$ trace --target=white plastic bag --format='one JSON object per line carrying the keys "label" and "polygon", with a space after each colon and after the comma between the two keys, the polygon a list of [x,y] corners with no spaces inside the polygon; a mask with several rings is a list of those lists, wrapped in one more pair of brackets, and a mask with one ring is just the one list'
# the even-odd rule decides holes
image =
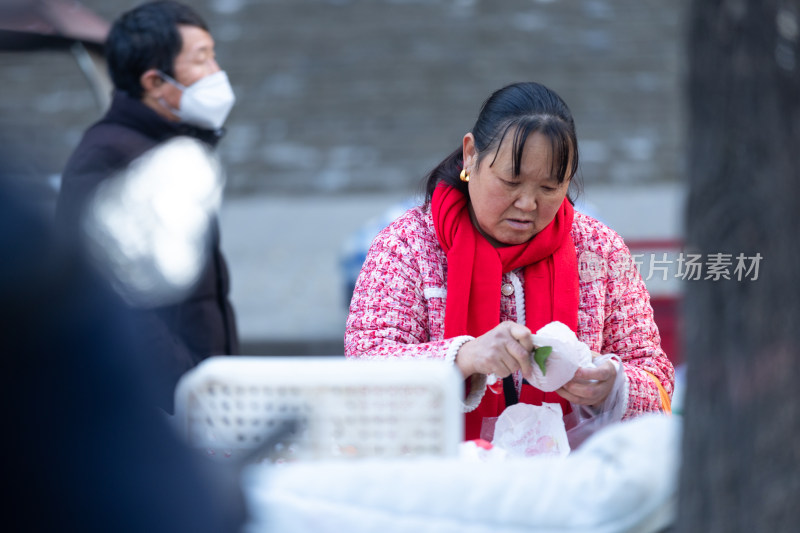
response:
{"label": "white plastic bag", "polygon": [[627,398],[628,392],[627,379],[620,358],[612,353],[594,359],[593,365],[596,366],[608,360],[612,361],[617,370],[616,377],[612,390],[600,406],[594,407],[572,403],[572,412],[564,418],[568,429],[567,434],[571,448],[576,448],[591,435],[607,425],[621,421],[627,407]]}
{"label": "white plastic bag", "polygon": [[505,409],[496,422],[492,445],[502,449],[512,457],[530,457],[538,455],[565,456],[571,452],[563,419],[563,414],[560,404],[548,403],[539,406],[519,403]]}

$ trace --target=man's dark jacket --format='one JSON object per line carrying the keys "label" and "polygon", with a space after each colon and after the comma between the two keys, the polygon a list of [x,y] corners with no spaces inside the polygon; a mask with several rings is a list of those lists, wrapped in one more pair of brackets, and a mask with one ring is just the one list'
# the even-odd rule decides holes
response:
{"label": "man's dark jacket", "polygon": [[[237,354],[239,349],[234,314],[228,298],[229,288],[229,276],[225,261],[220,251],[218,225],[212,224],[210,256],[197,284],[181,303],[138,313],[140,320],[140,334],[150,348],[151,365],[157,374],[154,379],[162,382],[161,406],[171,413],[174,387],[182,374],[209,356]],[[108,113],[98,122],[89,128],[67,164],[62,176],[62,184],[56,210],[57,223],[63,229],[76,235],[81,214],[91,194],[98,184],[122,170],[143,153],[176,136],[190,136],[214,147],[219,139],[219,133],[164,119],[141,102],[117,90]]]}

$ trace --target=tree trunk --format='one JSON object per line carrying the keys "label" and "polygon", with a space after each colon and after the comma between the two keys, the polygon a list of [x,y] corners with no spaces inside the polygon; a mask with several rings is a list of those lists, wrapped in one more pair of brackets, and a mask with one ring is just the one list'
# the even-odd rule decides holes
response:
{"label": "tree trunk", "polygon": [[[689,119],[688,166],[690,185],[685,252],[701,254],[705,268],[701,280],[685,282],[685,352],[688,365],[684,424],[683,461],[676,532],[794,532],[800,529],[800,229],[800,0],[694,0],[689,13],[688,78]],[[729,259],[729,279],[712,274],[712,263],[720,264]],[[758,266],[758,272],[735,271],[740,253],[745,267]]]}

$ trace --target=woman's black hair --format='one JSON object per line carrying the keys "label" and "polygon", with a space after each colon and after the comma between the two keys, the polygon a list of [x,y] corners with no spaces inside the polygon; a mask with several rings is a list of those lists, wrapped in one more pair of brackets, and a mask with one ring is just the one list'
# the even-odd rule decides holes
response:
{"label": "woman's black hair", "polygon": [[169,0],[160,0],[143,4],[125,13],[114,22],[105,44],[105,52],[110,75],[116,89],[123,91],[133,98],[141,99],[143,92],[140,80],[142,74],[153,67],[170,76],[174,77],[174,63],[182,48],[183,44],[178,25],[184,25],[198,27],[209,32],[206,22],[191,8],[183,4]]}
{"label": "woman's black hair", "polygon": [[[551,146],[553,173],[561,184],[565,179],[574,177],[578,168],[578,147],[574,120],[566,103],[554,92],[541,84],[533,82],[511,84],[496,91],[483,103],[476,123],[472,128],[479,164],[492,148],[495,160],[502,142],[509,132],[513,132],[513,152],[512,170],[515,176],[519,175],[525,142],[531,133],[540,133],[549,139]],[[437,185],[442,181],[468,196],[467,183],[460,180],[459,176],[463,166],[463,152],[460,146],[431,171],[426,177],[426,189],[425,204],[429,203]]]}

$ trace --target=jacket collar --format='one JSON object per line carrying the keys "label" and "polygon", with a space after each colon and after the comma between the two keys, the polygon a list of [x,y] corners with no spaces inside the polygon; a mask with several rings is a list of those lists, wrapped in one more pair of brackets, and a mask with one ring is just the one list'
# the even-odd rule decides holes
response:
{"label": "jacket collar", "polygon": [[115,90],[110,108],[101,122],[110,122],[124,125],[137,130],[159,143],[177,136],[188,136],[201,141],[213,148],[224,135],[225,129],[214,130],[206,129],[183,123],[167,120],[152,109],[137,99],[133,98],[123,91]]}

